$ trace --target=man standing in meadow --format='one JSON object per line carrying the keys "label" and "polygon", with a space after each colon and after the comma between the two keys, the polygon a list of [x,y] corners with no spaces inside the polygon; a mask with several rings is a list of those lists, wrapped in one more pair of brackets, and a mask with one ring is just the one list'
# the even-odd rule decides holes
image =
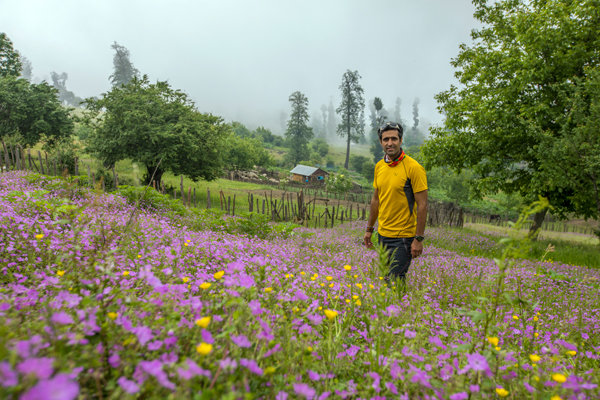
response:
{"label": "man standing in meadow", "polygon": [[413,257],[417,257],[422,254],[425,228],[427,217],[427,181],[425,169],[414,159],[406,155],[402,149],[403,129],[401,125],[397,123],[389,122],[378,129],[378,136],[384,152],[384,158],[376,164],[373,183],[374,191],[370,206],[370,214],[363,240],[365,245],[369,248],[373,246],[371,239],[375,223],[378,219],[378,241],[390,254],[390,270],[386,279],[399,279],[404,281]]}

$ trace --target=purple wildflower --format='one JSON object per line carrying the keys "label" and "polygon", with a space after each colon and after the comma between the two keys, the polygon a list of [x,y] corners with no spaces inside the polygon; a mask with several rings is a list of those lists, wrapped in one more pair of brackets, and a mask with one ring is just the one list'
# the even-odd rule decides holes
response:
{"label": "purple wildflower", "polygon": [[42,380],[39,382],[27,392],[21,396],[21,400],[71,400],[76,398],[79,393],[79,387],[78,383],[74,381],[64,374],[59,374],[50,379]]}
{"label": "purple wildflower", "polygon": [[308,370],[308,375],[309,379],[313,381],[317,381],[321,379],[321,377],[318,373],[311,370]]}
{"label": "purple wildflower", "polygon": [[139,391],[139,387],[134,381],[128,380],[128,379],[124,377],[120,377],[117,382],[124,391],[129,394],[134,394],[138,392]]}
{"label": "purple wildflower", "polygon": [[262,376],[263,374],[263,370],[257,365],[256,361],[247,359],[240,359],[240,365],[245,367],[251,372],[257,375]]}
{"label": "purple wildflower", "polygon": [[459,392],[451,395],[449,397],[450,400],[464,400],[468,399],[468,394],[465,392]]}
{"label": "purple wildflower", "polygon": [[251,342],[249,340],[245,335],[241,335],[235,336],[237,335],[232,335],[231,338],[232,342],[238,346],[238,347],[247,348],[251,346]]}
{"label": "purple wildflower", "polygon": [[297,395],[302,396],[306,399],[308,400],[312,400],[314,397],[316,393],[315,389],[314,389],[306,384],[302,383],[295,383],[293,386],[294,390]]}
{"label": "purple wildflower", "polygon": [[32,374],[36,375],[40,379],[48,379],[52,374],[53,370],[53,366],[52,366],[54,359],[50,358],[30,358],[18,364],[16,370],[23,374]]}
{"label": "purple wildflower", "polygon": [[59,311],[61,312],[54,313],[51,318],[51,322],[61,325],[73,324],[73,320],[71,316],[65,312],[63,311]]}
{"label": "purple wildflower", "polygon": [[0,385],[4,387],[9,387],[14,386],[18,384],[18,378],[16,372],[12,370],[12,369],[9,363],[5,361],[0,362]]}

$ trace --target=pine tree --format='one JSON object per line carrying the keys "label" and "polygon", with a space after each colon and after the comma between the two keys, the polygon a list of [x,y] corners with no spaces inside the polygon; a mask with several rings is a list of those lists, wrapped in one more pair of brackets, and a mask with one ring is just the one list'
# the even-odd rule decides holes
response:
{"label": "pine tree", "polygon": [[342,101],[336,111],[340,116],[341,122],[337,127],[337,134],[346,138],[347,145],[346,148],[346,155],[344,168],[348,169],[351,142],[357,143],[364,135],[364,109],[365,105],[363,95],[364,91],[359,82],[361,77],[357,71],[353,71],[347,70],[343,76],[342,82],[339,87],[342,93]]}
{"label": "pine tree", "polygon": [[129,50],[115,41],[111,46],[115,51],[113,58],[114,72],[110,75],[109,79],[113,86],[120,86],[129,83],[134,77],[139,79],[139,71],[135,68],[130,60],[130,55]]}

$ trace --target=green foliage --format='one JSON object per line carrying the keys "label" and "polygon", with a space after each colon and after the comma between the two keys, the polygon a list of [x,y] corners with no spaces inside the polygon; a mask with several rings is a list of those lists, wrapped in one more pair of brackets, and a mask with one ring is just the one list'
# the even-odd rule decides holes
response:
{"label": "green foliage", "polygon": [[11,136],[20,136],[23,145],[32,146],[42,140],[51,145],[61,138],[71,136],[74,126],[67,109],[63,107],[58,99],[56,90],[45,82],[38,84],[31,84],[27,80],[9,75],[0,78],[0,133],[0,137]]}
{"label": "green foliage", "polygon": [[352,180],[351,180],[347,171],[343,169],[339,169],[338,173],[331,173],[327,178],[326,182],[327,190],[330,192],[339,193],[343,194],[351,190],[353,186]]}
{"label": "green foliage", "polygon": [[374,175],[375,163],[371,161],[368,161],[364,163],[363,162],[362,167],[360,173],[368,182],[372,182],[374,178]]}
{"label": "green foliage", "polygon": [[337,134],[342,137],[345,137],[347,141],[346,160],[345,158],[344,168],[348,169],[349,165],[350,142],[358,143],[360,139],[364,137],[364,112],[365,104],[363,95],[364,91],[359,82],[361,77],[357,71],[353,71],[347,70],[344,74],[339,88],[341,92],[342,101],[336,110],[340,117],[341,122],[337,126]]}
{"label": "green foliage", "polygon": [[[460,86],[454,86],[436,96],[442,113],[446,116],[444,127],[431,130],[433,137],[424,147],[428,166],[449,166],[458,171],[471,167],[474,173],[473,188],[478,195],[500,191],[519,194],[528,199],[540,195],[547,197],[557,213],[572,212],[585,216],[598,215],[597,208],[592,209],[590,199],[594,197],[593,179],[585,178],[584,164],[594,167],[589,161],[580,162],[576,151],[560,151],[568,142],[577,148],[578,137],[576,110],[589,110],[591,97],[576,95],[587,91],[584,83],[594,78],[585,67],[597,65],[600,23],[596,0],[537,2],[506,0],[488,4],[484,1],[475,1],[475,16],[484,26],[472,32],[473,44],[461,46],[459,55],[452,61]],[[598,146],[586,149],[587,161],[598,157]],[[579,121],[592,122],[585,117]]]}
{"label": "green foliage", "polygon": [[139,206],[143,208],[162,212],[166,212],[178,215],[186,215],[187,210],[180,200],[171,198],[167,195],[162,194],[151,187],[137,187],[125,185],[119,185],[116,193],[124,197],[130,204]]}
{"label": "green foliage", "polygon": [[289,100],[291,104],[291,116],[287,123],[287,129],[285,134],[289,141],[289,150],[287,157],[292,165],[297,165],[301,160],[310,159],[310,152],[308,148],[308,143],[314,135],[313,131],[308,125],[309,120],[308,107],[308,99],[303,93],[296,91],[290,95]]}
{"label": "green foliage", "polygon": [[78,149],[75,145],[71,137],[64,137],[57,141],[52,146],[48,147],[49,153],[49,160],[56,163],[57,166],[60,166],[62,172],[66,169],[70,175],[74,175],[76,171],[76,165],[78,158]]}
{"label": "green foliage", "polygon": [[118,86],[128,84],[133,78],[139,78],[139,71],[135,68],[130,60],[130,55],[129,50],[115,41],[111,46],[115,53],[113,57],[113,65],[114,69],[113,74],[110,75],[109,80],[113,86]]}
{"label": "green foliage", "polygon": [[352,155],[350,158],[350,164],[353,170],[360,173],[363,169],[363,165],[367,162],[370,166],[369,160],[367,157],[359,155]]}
{"label": "green foliage", "polygon": [[12,41],[8,37],[4,32],[0,32],[0,78],[2,77],[11,76],[16,78],[20,76],[22,68],[22,63],[19,54],[13,47]]}
{"label": "green foliage", "polygon": [[317,153],[320,157],[326,157],[329,151],[329,146],[327,142],[323,139],[322,138],[318,138],[313,141],[312,140],[311,146],[312,150]]}
{"label": "green foliage", "polygon": [[226,163],[226,168],[229,170],[252,170],[255,166],[266,167],[273,165],[273,161],[269,153],[263,146],[261,140],[250,137],[240,137],[236,135],[232,135],[230,139],[227,140],[227,146],[224,152]]}
{"label": "green foliage", "polygon": [[230,133],[229,128],[220,117],[198,112],[185,93],[171,88],[167,82],[150,83],[146,75],[141,79],[134,78],[129,84],[114,87],[99,99],[86,99],[85,123],[95,128],[88,141],[88,149],[108,166],[112,165],[119,160],[128,159],[145,165],[147,170],[146,182],[156,170],[154,180],[160,183],[163,171],[169,171],[176,175],[185,175],[194,180],[200,179],[213,180],[221,174],[223,165],[222,154],[224,140]]}

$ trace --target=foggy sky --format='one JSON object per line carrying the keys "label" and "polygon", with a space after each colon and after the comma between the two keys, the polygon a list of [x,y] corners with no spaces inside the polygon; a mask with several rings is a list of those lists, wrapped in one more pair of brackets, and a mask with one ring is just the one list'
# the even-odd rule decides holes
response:
{"label": "foggy sky", "polygon": [[339,88],[343,74],[347,69],[359,71],[366,101],[379,96],[388,110],[393,110],[396,97],[402,98],[402,118],[412,122],[412,104],[415,97],[420,97],[420,118],[437,124],[441,121],[433,95],[448,88],[454,80],[450,59],[457,56],[459,43],[470,43],[470,31],[478,25],[472,16],[474,9],[469,0],[210,0],[0,0],[0,31],[8,35],[17,50],[32,62],[34,79],[51,81],[49,72],[68,73],[67,88],[80,97],[98,96],[110,89],[109,76],[113,70],[111,44],[115,41],[129,49],[133,65],[152,80],[168,80],[173,87],[184,91],[194,100],[199,110],[223,116],[228,121],[239,120],[251,127],[264,125],[281,134],[279,119],[282,111],[289,112],[288,95],[297,90],[307,95],[312,115],[331,99],[337,108],[340,101]]}

